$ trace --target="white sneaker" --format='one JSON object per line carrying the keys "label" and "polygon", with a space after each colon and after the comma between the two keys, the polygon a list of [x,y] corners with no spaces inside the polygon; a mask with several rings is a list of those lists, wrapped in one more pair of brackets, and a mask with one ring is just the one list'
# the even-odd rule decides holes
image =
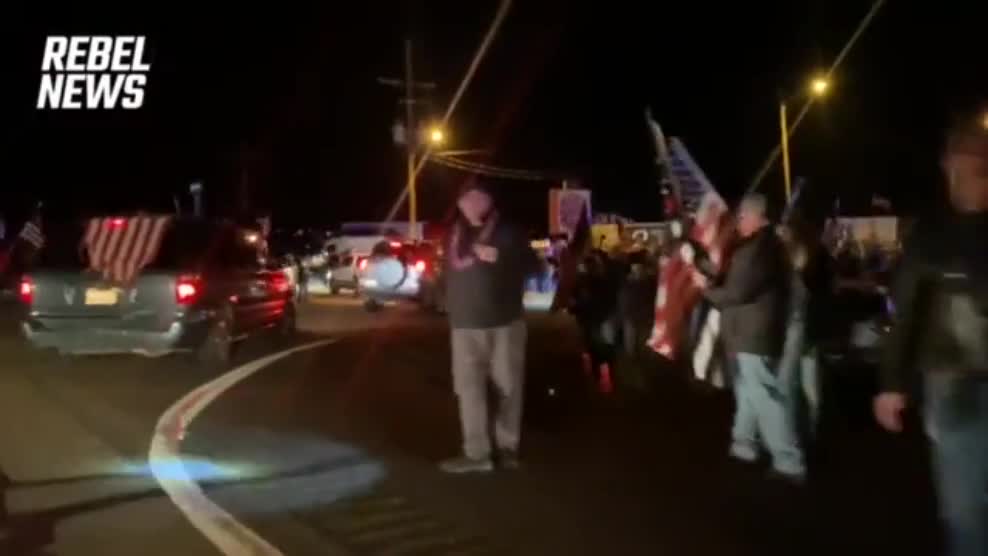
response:
{"label": "white sneaker", "polygon": [[439,464],[440,470],[446,473],[455,474],[490,472],[494,470],[494,464],[490,457],[477,459],[466,457],[456,457],[444,461]]}

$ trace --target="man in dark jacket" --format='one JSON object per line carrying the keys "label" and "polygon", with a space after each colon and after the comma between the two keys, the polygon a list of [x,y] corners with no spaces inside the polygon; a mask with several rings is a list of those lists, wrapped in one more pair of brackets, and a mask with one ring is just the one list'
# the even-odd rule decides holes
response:
{"label": "man in dark jacket", "polygon": [[925,427],[931,438],[937,489],[949,544],[948,554],[955,556],[983,556],[988,553],[988,242],[988,132],[980,116],[964,118],[949,134],[943,161],[953,211],[944,221],[917,226],[907,242],[894,287],[894,322],[882,367],[883,392],[873,402],[877,420],[889,431],[898,432],[903,428],[901,413],[912,398],[914,384],[923,388]]}
{"label": "man in dark jacket", "polygon": [[798,441],[796,422],[789,411],[788,389],[781,384],[777,366],[784,339],[788,291],[788,272],[784,249],[768,220],[766,199],[760,195],[749,195],[742,202],[738,211],[737,229],[740,240],[734,251],[723,284],[708,288],[708,279],[700,272],[695,273],[696,284],[705,289],[705,297],[722,312],[722,333],[727,352],[735,357],[738,375],[735,382],[736,408],[730,455],[745,462],[755,462],[759,453],[759,438],[771,454],[774,474],[798,482],[805,477],[805,462]]}
{"label": "man in dark jacket", "polygon": [[523,299],[525,278],[536,269],[537,258],[523,235],[500,219],[490,194],[478,183],[470,183],[458,198],[459,217],[453,228],[446,253],[446,307],[451,327],[452,368],[455,391],[458,397],[463,438],[463,455],[443,462],[440,469],[450,473],[484,472],[494,469],[488,423],[488,380],[492,380],[499,399],[495,416],[494,431],[499,463],[506,468],[517,467],[522,412],[526,337],[526,326],[523,317]]}

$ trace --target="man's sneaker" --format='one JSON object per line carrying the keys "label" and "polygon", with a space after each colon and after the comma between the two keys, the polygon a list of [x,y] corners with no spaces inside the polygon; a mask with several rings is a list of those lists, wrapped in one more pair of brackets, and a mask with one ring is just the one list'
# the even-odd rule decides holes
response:
{"label": "man's sneaker", "polygon": [[476,459],[467,457],[459,457],[446,460],[440,463],[440,470],[446,473],[456,474],[486,472],[493,471],[494,467],[492,460],[489,458]]}
{"label": "man's sneaker", "polygon": [[771,480],[777,481],[792,487],[802,487],[806,485],[807,479],[805,473],[794,473],[781,471],[773,468],[767,472],[768,478]]}
{"label": "man's sneaker", "polygon": [[509,450],[505,450],[500,452],[499,453],[499,463],[502,468],[512,470],[518,469],[522,466],[517,451]]}

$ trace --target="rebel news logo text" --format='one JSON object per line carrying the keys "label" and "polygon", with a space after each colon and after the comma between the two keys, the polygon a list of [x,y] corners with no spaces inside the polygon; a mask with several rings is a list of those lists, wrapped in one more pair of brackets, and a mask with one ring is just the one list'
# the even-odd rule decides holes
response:
{"label": "rebel news logo text", "polygon": [[147,78],[150,66],[145,57],[145,36],[49,36],[46,41],[42,64],[41,80],[37,100],[37,109],[68,110],[121,108],[131,110],[140,108],[144,103]]}

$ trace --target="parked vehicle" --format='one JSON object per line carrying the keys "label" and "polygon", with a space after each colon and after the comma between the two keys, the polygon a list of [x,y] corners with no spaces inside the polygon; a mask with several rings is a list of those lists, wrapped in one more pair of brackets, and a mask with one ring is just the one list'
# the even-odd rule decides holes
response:
{"label": "parked vehicle", "polygon": [[441,266],[437,250],[434,246],[428,243],[405,243],[397,241],[385,241],[377,244],[366,261],[361,262],[358,268],[360,292],[366,298],[365,307],[369,310],[376,310],[386,301],[401,299],[423,301],[424,292],[428,301],[434,304],[440,282]]}
{"label": "parked vehicle", "polygon": [[[227,365],[236,342],[270,328],[283,337],[294,333],[296,312],[289,280],[284,271],[264,268],[260,263],[256,242],[249,241],[252,235],[231,224],[182,219],[171,222],[163,235],[155,258],[129,283],[118,283],[91,269],[87,255],[79,247],[83,227],[74,225],[61,233],[46,228],[46,244],[37,267],[21,281],[19,291],[25,310],[21,327],[28,342],[38,348],[51,348],[65,354],[134,353],[153,356],[186,351],[210,367]],[[123,232],[134,220],[121,218],[111,220]]]}
{"label": "parked vehicle", "polygon": [[357,256],[351,253],[346,253],[341,255],[330,255],[329,260],[328,269],[325,274],[326,283],[329,290],[332,295],[338,295],[342,289],[350,290],[355,295],[359,295],[360,288],[359,279],[359,273],[360,265],[366,266],[367,256]]}

